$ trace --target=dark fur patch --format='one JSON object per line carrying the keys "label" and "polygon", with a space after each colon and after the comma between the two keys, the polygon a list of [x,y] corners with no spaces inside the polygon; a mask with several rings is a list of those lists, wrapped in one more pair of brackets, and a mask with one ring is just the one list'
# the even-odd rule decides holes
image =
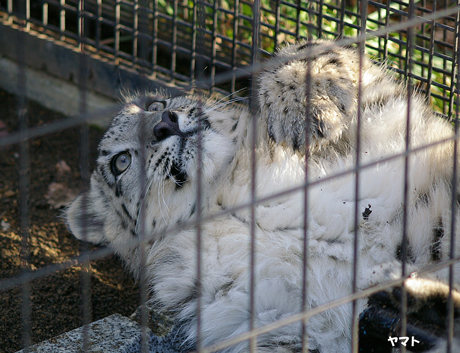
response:
{"label": "dark fur patch", "polygon": [[117,210],[115,210],[118,217],[121,221],[121,225],[124,230],[127,230],[128,229],[128,225],[122,214]]}
{"label": "dark fur patch", "polygon": [[117,182],[115,186],[115,195],[116,197],[120,197],[123,196],[122,185],[121,180]]}
{"label": "dark fur patch", "polygon": [[330,64],[341,65],[342,65],[341,61],[337,58],[333,58],[329,60],[326,65]]}
{"label": "dark fur patch", "polygon": [[[406,253],[406,258],[405,256],[406,263],[414,263],[415,260],[413,255],[411,246],[407,240]],[[396,257],[399,261],[403,261],[402,244],[399,244],[396,249],[396,254],[395,252]]]}
{"label": "dark fur patch", "polygon": [[191,209],[190,213],[190,217],[191,217],[195,214],[196,210],[196,205],[197,207],[196,203],[194,203]]}
{"label": "dark fur patch", "polygon": [[441,247],[440,249],[441,242],[444,236],[444,229],[441,218],[440,218],[437,224],[433,229],[433,239],[432,243],[430,247],[431,259],[433,261],[439,262],[442,258]]}

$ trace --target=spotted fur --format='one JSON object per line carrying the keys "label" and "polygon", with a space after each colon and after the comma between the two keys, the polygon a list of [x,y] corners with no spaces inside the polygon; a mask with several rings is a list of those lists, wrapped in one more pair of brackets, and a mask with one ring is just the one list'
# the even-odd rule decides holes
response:
{"label": "spotted fur", "polygon": [[[401,259],[407,258],[409,272],[448,258],[451,239],[451,210],[453,155],[452,140],[417,150],[408,157],[407,179],[405,173],[406,123],[410,111],[410,150],[441,141],[453,135],[451,124],[434,115],[419,95],[412,95],[409,110],[406,90],[385,71],[364,58],[362,64],[361,105],[358,109],[359,55],[353,48],[338,48],[331,42],[313,42],[288,46],[280,51],[260,77],[258,127],[256,146],[255,192],[258,199],[265,199],[255,205],[255,325],[262,326],[297,313],[301,309],[304,218],[308,221],[307,307],[313,308],[352,293],[352,263],[358,261],[358,285],[361,289],[401,275]],[[146,245],[146,276],[151,289],[151,302],[172,314],[186,338],[184,346],[193,347],[196,337],[196,306],[198,293],[196,275],[196,228],[176,228],[200,214],[203,218],[218,213],[222,215],[202,223],[200,230],[202,237],[202,335],[205,346],[236,336],[249,330],[251,209],[235,207],[251,201],[252,170],[250,118],[247,108],[194,96],[171,97],[158,93],[139,96],[129,100],[101,141],[97,168],[92,175],[89,190],[78,197],[67,211],[67,221],[70,229],[77,238],[98,243],[109,243],[137,276],[139,272],[139,249],[134,241],[144,234],[151,239]],[[352,304],[345,304],[309,318],[307,329],[308,349],[322,353],[350,352]],[[294,323],[257,337],[258,352],[297,352],[301,350],[300,323]],[[355,168],[358,110],[361,115],[359,164],[375,164],[360,171],[358,196],[355,200],[355,174],[349,173],[336,178],[331,176]],[[401,252],[405,179],[407,190],[407,255]],[[305,213],[303,188],[287,194],[276,194],[305,183],[306,154],[308,158],[308,205]],[[198,148],[202,151],[200,202],[197,198]],[[246,352],[249,344],[245,342],[227,348],[224,352]],[[446,281],[448,271],[442,270],[432,275],[438,280]],[[358,236],[358,259],[353,259],[354,234]],[[359,300],[357,314],[365,309],[367,300]],[[460,219],[457,206],[455,232],[459,234]],[[117,175],[126,165],[126,152],[131,157],[130,165]],[[305,149],[307,125],[309,129],[309,149]],[[305,122],[307,109],[311,114],[310,125]],[[460,271],[455,271],[455,282],[460,283]],[[112,161],[121,154],[120,167]],[[355,202],[360,212],[355,215]]]}

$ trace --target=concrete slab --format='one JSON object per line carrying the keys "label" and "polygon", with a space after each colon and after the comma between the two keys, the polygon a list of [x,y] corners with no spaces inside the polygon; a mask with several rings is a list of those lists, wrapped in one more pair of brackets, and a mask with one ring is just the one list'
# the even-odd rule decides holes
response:
{"label": "concrete slab", "polygon": [[[139,324],[119,314],[115,314],[94,322],[88,326],[88,346],[86,352],[91,353],[100,353],[105,352],[118,353],[139,352],[140,345],[141,329]],[[83,347],[83,327],[74,330],[32,346],[27,350],[31,353],[79,353],[84,352]],[[150,338],[151,333],[150,329],[146,329]],[[23,349],[16,353],[24,353]]]}
{"label": "concrete slab", "polygon": [[[30,347],[29,346],[28,353],[100,353],[141,353],[141,325],[137,322],[118,314],[115,314],[94,322],[87,326],[88,334],[88,344],[85,351],[83,348],[83,326],[76,329]],[[149,353],[175,353],[188,352],[195,349],[192,347],[183,345],[184,340],[181,334],[173,328],[166,336],[160,337],[153,334],[150,328],[146,328],[149,342]],[[15,353],[25,353],[24,349]]]}

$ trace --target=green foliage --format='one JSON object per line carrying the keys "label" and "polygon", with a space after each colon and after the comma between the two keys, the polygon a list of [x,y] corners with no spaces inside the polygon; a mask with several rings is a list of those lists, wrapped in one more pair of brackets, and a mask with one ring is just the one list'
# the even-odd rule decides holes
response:
{"label": "green foliage", "polygon": [[[358,35],[361,24],[361,15],[358,7],[361,2],[357,1],[345,2],[346,6],[342,6],[340,0],[326,1],[322,4],[314,1],[298,0],[261,0],[260,16],[260,46],[266,53],[271,53],[284,43],[292,43],[308,36],[334,39],[341,36],[354,38]],[[221,37],[215,38],[217,50],[225,56],[229,53],[228,45],[236,38],[239,49],[238,65],[248,65],[250,54],[247,46],[252,45],[253,31],[254,2],[251,0],[209,0],[210,2],[202,2],[201,9],[204,9],[206,29],[211,32],[215,28]],[[421,80],[413,79],[414,86],[438,96],[431,98],[437,112],[447,114],[451,82],[452,62],[452,51],[445,46],[436,45],[434,51],[442,55],[434,55],[430,63],[430,56],[425,48],[430,48],[430,33],[432,24],[424,24],[413,29],[413,41],[415,48],[411,54],[411,71],[413,75],[425,78],[431,75],[433,81],[441,83],[441,87],[432,84],[430,88]],[[366,53],[377,61],[383,61],[389,66],[407,72],[405,58],[409,55],[407,43],[408,39],[406,31],[388,33],[388,38],[373,37],[366,41]],[[369,6],[367,12],[366,31],[374,31],[408,19],[403,14],[408,12],[409,0],[394,2],[389,2],[388,9],[385,1],[381,6]],[[191,0],[179,0],[177,16],[182,20],[188,22],[192,21],[195,2]],[[174,14],[173,0],[156,0],[159,12],[170,16]],[[436,39],[446,34],[436,27],[434,33]],[[447,20],[441,19],[437,21],[448,26]],[[238,6],[235,10],[235,2],[238,1]]]}

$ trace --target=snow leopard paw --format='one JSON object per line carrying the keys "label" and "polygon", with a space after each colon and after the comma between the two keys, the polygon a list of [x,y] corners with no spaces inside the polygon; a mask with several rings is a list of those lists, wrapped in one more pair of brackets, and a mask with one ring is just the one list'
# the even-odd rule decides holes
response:
{"label": "snow leopard paw", "polygon": [[[344,131],[348,128],[357,109],[357,87],[359,64],[359,57],[354,49],[337,47],[331,42],[316,41],[311,43],[303,42],[285,47],[276,54],[270,66],[261,73],[259,81],[259,101],[261,117],[267,125],[269,137],[277,143],[288,146],[296,150],[304,151],[306,140],[306,131],[310,130],[310,149],[318,149],[331,143],[338,143]],[[306,121],[307,107],[310,113],[309,125]],[[306,57],[319,52],[309,62]]]}
{"label": "snow leopard paw", "polygon": [[[448,323],[447,323],[449,287],[441,282],[418,278],[411,278],[406,281],[407,301],[407,328],[404,338],[400,335],[401,323],[400,314],[401,288],[397,287],[389,291],[380,291],[369,298],[369,307],[361,313],[359,320],[359,353],[392,353],[394,347],[404,345],[408,351],[434,353],[446,351]],[[454,338],[452,344],[452,352],[460,351],[460,293],[453,289],[452,296],[454,305]]]}

